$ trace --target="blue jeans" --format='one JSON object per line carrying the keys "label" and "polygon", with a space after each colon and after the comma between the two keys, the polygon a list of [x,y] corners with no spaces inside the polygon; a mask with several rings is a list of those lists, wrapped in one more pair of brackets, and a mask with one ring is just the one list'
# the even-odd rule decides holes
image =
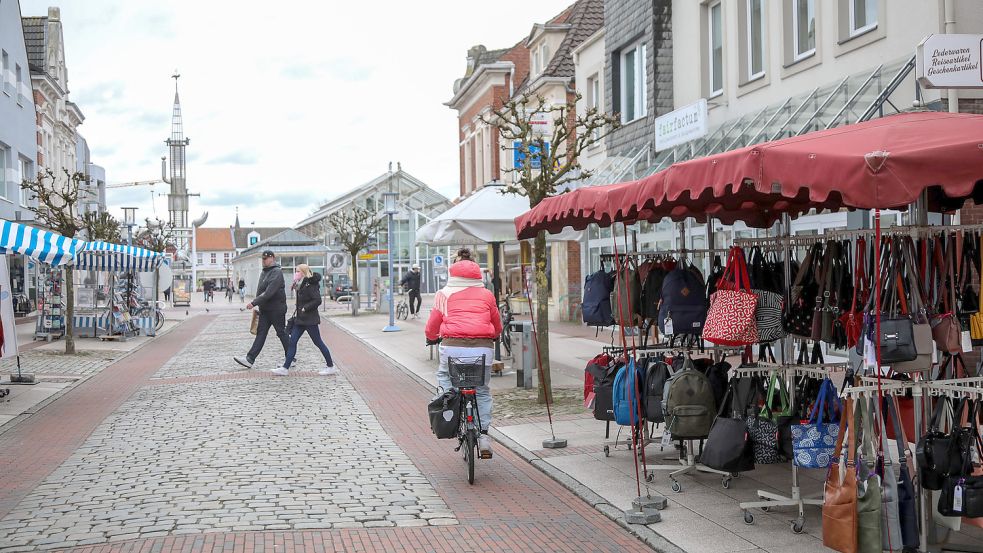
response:
{"label": "blue jeans", "polygon": [[[472,357],[485,355],[486,366],[484,382],[490,382],[491,366],[494,356],[494,350],[490,348],[449,346],[440,345],[439,350],[439,365],[436,375],[437,384],[440,390],[448,390],[452,387],[448,367],[448,357]],[[476,402],[482,430],[487,431],[492,421],[492,413],[493,403],[489,385],[476,387]]]}
{"label": "blue jeans", "polygon": [[323,341],[320,335],[318,324],[310,325],[306,325],[294,324],[290,333],[285,362],[283,366],[288,369],[295,359],[298,343],[302,335],[306,332],[310,336],[313,343],[321,352],[324,357],[327,367],[332,367],[333,363],[329,349]]}

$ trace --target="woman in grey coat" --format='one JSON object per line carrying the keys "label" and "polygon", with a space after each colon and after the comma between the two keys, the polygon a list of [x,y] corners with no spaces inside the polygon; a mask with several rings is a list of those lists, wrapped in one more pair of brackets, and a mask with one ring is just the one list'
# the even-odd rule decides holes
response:
{"label": "woman in grey coat", "polygon": [[329,349],[322,340],[319,329],[320,318],[317,309],[322,302],[320,287],[321,275],[312,272],[307,264],[302,264],[297,267],[295,274],[296,294],[296,309],[292,322],[288,320],[289,339],[285,362],[283,366],[272,369],[273,374],[281,376],[287,375],[288,371],[296,356],[297,346],[301,336],[306,332],[310,337],[315,346],[322,352],[326,365],[317,373],[324,376],[336,374],[337,370],[334,366]]}

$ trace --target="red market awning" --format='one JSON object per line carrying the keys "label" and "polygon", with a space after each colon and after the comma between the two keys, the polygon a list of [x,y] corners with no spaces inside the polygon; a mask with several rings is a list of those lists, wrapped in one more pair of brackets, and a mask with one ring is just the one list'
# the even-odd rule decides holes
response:
{"label": "red market awning", "polygon": [[569,225],[580,230],[592,222],[605,226],[617,222],[656,221],[666,216],[674,220],[695,217],[700,221],[710,215],[726,224],[742,221],[751,226],[768,227],[784,213],[796,216],[812,209],[886,209],[906,207],[927,189],[930,211],[945,211],[959,208],[967,198],[983,203],[983,115],[930,112],[912,112],[760,144],[676,164],[644,179],[613,185],[585,188],[543,201],[539,206],[515,219],[519,238],[532,238],[540,229],[553,233]]}

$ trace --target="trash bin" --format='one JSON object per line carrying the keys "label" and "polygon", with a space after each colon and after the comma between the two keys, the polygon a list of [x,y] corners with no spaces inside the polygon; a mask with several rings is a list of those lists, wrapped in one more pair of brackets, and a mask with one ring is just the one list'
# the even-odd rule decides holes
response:
{"label": "trash bin", "polygon": [[535,346],[532,342],[533,336],[531,321],[511,321],[510,326],[512,357],[512,366],[517,376],[517,387],[529,388],[533,386],[533,373],[537,368],[535,361]]}

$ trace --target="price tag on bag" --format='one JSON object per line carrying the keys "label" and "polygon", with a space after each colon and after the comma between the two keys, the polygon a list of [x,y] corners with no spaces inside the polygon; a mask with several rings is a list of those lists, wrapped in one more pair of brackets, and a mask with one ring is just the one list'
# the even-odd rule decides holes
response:
{"label": "price tag on bag", "polygon": [[963,504],[963,489],[961,485],[957,485],[954,487],[953,498],[953,511],[957,513],[962,512]]}
{"label": "price tag on bag", "polygon": [[671,318],[667,317],[664,323],[664,330],[665,328],[664,334],[669,335],[674,335],[674,330],[672,320]]}
{"label": "price tag on bag", "polygon": [[667,446],[671,445],[672,441],[671,433],[667,430],[665,430],[662,436],[661,441],[661,445],[663,448]]}
{"label": "price tag on bag", "polygon": [[865,360],[866,364],[870,367],[876,367],[877,363],[877,359],[875,347],[869,338],[865,337],[864,339],[865,345],[864,344]]}
{"label": "price tag on bag", "polygon": [[961,331],[961,344],[963,353],[969,353],[973,351],[973,348],[971,334],[969,331]]}

